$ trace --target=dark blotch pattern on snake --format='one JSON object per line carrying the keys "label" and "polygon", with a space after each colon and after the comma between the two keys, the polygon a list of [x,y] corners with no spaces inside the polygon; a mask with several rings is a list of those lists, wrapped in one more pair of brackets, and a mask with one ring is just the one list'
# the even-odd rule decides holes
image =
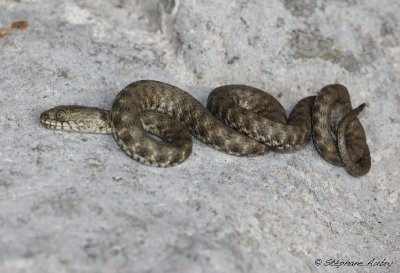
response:
{"label": "dark blotch pattern on snake", "polygon": [[110,111],[92,107],[78,106],[58,106],[42,113],[40,117],[41,123],[48,128],[69,131],[100,133],[112,133],[120,146],[130,157],[144,164],[162,167],[172,166],[181,163],[190,155],[192,148],[191,134],[212,148],[237,156],[252,156],[261,155],[273,150],[290,151],[304,146],[312,135],[317,150],[324,159],[333,164],[345,167],[352,176],[362,176],[370,170],[371,160],[363,128],[357,117],[364,105],[352,110],[348,91],[343,85],[335,84],[324,87],[317,96],[306,97],[297,103],[288,118],[281,104],[273,97],[259,89],[242,85],[227,85],[216,88],[209,95],[206,109],[202,104],[185,91],[166,83],[148,80],[142,80],[130,84],[117,95]]}

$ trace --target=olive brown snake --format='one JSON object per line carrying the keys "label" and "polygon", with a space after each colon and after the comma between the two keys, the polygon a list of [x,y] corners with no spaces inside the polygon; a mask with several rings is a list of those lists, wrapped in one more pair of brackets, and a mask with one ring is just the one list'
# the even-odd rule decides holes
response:
{"label": "olive brown snake", "polygon": [[[250,156],[261,155],[273,150],[289,151],[297,149],[305,145],[311,136],[318,152],[326,161],[339,166],[344,166],[352,176],[361,176],[368,172],[372,164],[364,130],[357,116],[365,104],[352,110],[348,90],[343,85],[335,84],[326,86],[315,96],[306,97],[297,103],[288,117],[280,103],[270,95],[258,89],[242,85],[229,85],[218,87],[211,92],[208,98],[207,109],[193,97],[179,88],[166,83],[149,80],[143,80],[129,84],[116,97],[110,111],[92,107],[78,106],[59,106],[43,112],[40,117],[41,123],[47,128],[70,131],[113,134],[120,147],[132,158],[144,164],[162,167],[172,166],[181,163],[190,155],[192,148],[191,134],[212,148],[237,156]],[[158,140],[150,135],[157,135],[162,141]]]}

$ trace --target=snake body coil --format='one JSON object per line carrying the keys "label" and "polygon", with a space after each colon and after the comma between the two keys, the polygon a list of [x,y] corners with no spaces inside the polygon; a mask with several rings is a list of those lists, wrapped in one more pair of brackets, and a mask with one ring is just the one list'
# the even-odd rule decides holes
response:
{"label": "snake body coil", "polygon": [[[166,167],[179,164],[190,155],[192,147],[191,134],[210,147],[236,156],[252,156],[264,154],[272,150],[293,150],[302,147],[309,139],[312,133],[315,146],[323,158],[333,164],[346,167],[349,173],[355,176],[363,175],[369,171],[371,162],[363,128],[357,117],[363,106],[352,110],[347,89],[339,84],[329,85],[323,88],[317,96],[307,97],[297,103],[288,118],[283,108],[277,100],[268,94],[258,89],[242,85],[228,85],[213,89],[208,98],[207,109],[188,93],[172,85],[156,81],[145,80],[132,83],[123,89],[117,96],[110,111],[97,108],[80,106],[58,106],[42,113],[40,117],[41,123],[48,128],[69,131],[100,133],[112,133],[120,146],[130,157],[142,163],[153,166]],[[162,141],[155,139],[152,135],[158,136]]]}

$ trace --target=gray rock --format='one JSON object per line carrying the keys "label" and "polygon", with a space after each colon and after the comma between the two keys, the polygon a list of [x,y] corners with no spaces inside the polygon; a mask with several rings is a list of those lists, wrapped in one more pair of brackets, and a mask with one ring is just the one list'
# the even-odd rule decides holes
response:
{"label": "gray rock", "polygon": [[[100,1],[2,0],[0,4],[0,28],[7,28],[13,21],[26,20],[30,26],[25,30],[13,30],[0,40],[0,272],[312,272],[400,272],[399,188],[400,120],[400,5],[398,1],[292,1],[250,0],[226,1],[220,0]],[[277,97],[288,111],[300,98],[315,94],[324,85],[336,82],[344,84],[349,88],[354,106],[367,102],[367,107],[360,117],[365,129],[372,156],[372,169],[365,177],[356,178],[322,160],[311,143],[299,151],[287,154],[275,153],[260,157],[242,158],[226,155],[195,141],[191,158],[175,168],[161,169],[141,165],[124,154],[111,136],[67,133],[47,130],[40,125],[38,118],[43,110],[61,104],[78,104],[109,108],[118,90],[138,79],[153,79],[167,82],[185,89],[204,104],[210,90],[220,85],[238,83],[259,87]],[[328,264],[330,259],[342,262],[363,262],[365,266]],[[367,264],[384,260],[384,266]],[[314,264],[319,258],[323,262],[319,267]]]}

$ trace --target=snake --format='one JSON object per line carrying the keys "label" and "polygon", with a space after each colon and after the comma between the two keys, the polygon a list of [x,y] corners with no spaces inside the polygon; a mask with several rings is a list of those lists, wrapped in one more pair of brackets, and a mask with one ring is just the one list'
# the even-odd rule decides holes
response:
{"label": "snake", "polygon": [[365,174],[370,170],[371,164],[370,152],[367,145],[365,132],[357,116],[364,109],[365,103],[354,109],[351,105],[349,93],[346,87],[340,84],[333,84],[323,87],[316,96],[308,96],[296,103],[288,117],[284,108],[274,97],[259,89],[245,85],[225,85],[216,88],[209,93],[206,107],[190,94],[174,85],[154,80],[141,80],[129,84],[118,93],[113,102],[110,110],[78,105],[61,105],[45,111],[40,115],[40,122],[45,128],[67,131],[89,133],[112,134],[120,147],[126,154],[135,160],[146,165],[161,167],[177,166],[188,158],[192,150],[192,135],[211,148],[236,156],[257,156],[266,154],[272,151],[294,151],[304,146],[312,136],[317,151],[325,160],[332,164],[345,167],[349,174],[357,177]]}

